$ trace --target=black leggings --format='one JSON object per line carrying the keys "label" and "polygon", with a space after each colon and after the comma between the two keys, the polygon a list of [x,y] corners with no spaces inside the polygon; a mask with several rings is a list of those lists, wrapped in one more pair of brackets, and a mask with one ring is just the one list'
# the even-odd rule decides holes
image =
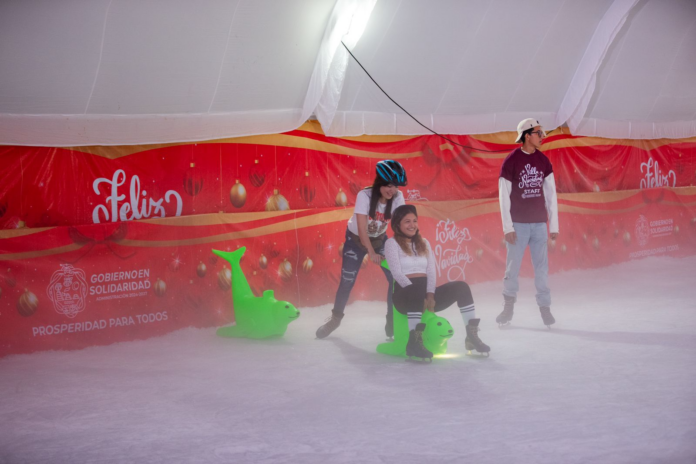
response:
{"label": "black leggings", "polygon": [[[393,303],[398,312],[405,314],[412,312],[420,312],[424,311],[424,301],[426,297],[427,289],[427,277],[417,277],[415,278],[410,278],[412,284],[404,288],[395,282],[394,286]],[[435,299],[435,312],[440,311],[449,307],[455,302],[462,308],[473,304],[473,297],[469,286],[466,282],[460,281],[454,281],[442,285],[436,288],[434,297]]]}

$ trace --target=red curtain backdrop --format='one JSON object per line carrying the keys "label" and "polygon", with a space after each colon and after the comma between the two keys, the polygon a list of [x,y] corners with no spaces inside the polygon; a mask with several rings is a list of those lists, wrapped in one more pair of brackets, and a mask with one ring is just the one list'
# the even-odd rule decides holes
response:
{"label": "red curtain backdrop", "polygon": [[[303,307],[331,303],[337,288],[344,231],[358,191],[373,181],[375,162],[385,158],[398,159],[408,170],[409,185],[402,189],[408,201],[418,204],[423,232],[435,248],[439,283],[464,278],[470,283],[502,279],[505,255],[497,197],[497,181],[501,162],[513,148],[514,133],[449,138],[471,149],[462,149],[436,136],[332,138],[324,136],[315,122],[290,133],[167,146],[53,148],[0,146],[0,356],[49,349],[67,349],[145,338],[189,326],[208,327],[233,322],[229,265],[211,253],[212,248],[227,250],[248,247],[241,265],[255,293],[273,288],[277,297]],[[557,131],[548,137],[543,150],[552,161],[559,190],[560,237],[549,245],[551,271],[599,267],[651,255],[687,256],[696,253],[696,140],[629,141],[576,137]],[[383,299],[387,290],[378,267],[365,263],[351,299]]]}

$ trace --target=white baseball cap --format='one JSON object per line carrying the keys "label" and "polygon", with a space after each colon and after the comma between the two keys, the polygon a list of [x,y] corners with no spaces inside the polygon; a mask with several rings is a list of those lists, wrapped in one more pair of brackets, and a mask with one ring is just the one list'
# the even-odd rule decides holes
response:
{"label": "white baseball cap", "polygon": [[515,143],[519,143],[522,142],[522,135],[524,131],[528,130],[541,125],[538,120],[532,118],[528,118],[523,120],[518,124],[517,129],[518,136]]}

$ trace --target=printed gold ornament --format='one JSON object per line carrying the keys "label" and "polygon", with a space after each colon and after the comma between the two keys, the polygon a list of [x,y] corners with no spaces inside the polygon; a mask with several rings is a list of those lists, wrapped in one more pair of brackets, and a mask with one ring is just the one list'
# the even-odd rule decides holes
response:
{"label": "printed gold ornament", "polygon": [[277,243],[273,242],[271,245],[270,242],[266,248],[266,253],[269,257],[270,259],[274,259],[280,255],[280,251],[277,247]]}
{"label": "printed gold ornament", "polygon": [[231,188],[230,193],[230,201],[233,206],[237,208],[241,208],[245,205],[247,194],[245,187],[241,184],[239,180],[236,180],[235,185]]}
{"label": "printed gold ornament", "polygon": [[207,272],[207,268],[205,264],[201,261],[200,261],[198,267],[197,265],[196,271],[197,275],[201,278],[205,277],[205,276]]}
{"label": "printed gold ornament", "polygon": [[20,297],[17,302],[17,309],[20,315],[27,317],[33,315],[36,311],[39,303],[38,299],[35,294],[31,292],[27,289],[25,289],[23,294]]}
{"label": "printed gold ornament", "polygon": [[361,188],[357,180],[355,179],[357,178],[356,174],[356,170],[353,170],[353,178],[354,180],[349,181],[349,188],[353,196],[358,196],[356,195],[360,192]]}
{"label": "printed gold ornament", "polygon": [[280,277],[285,281],[289,281],[292,277],[292,266],[290,262],[286,258],[280,263],[279,267],[279,271]]}
{"label": "printed gold ornament", "polygon": [[309,274],[311,272],[313,265],[313,260],[312,262],[311,258],[307,257],[303,263],[303,271],[307,274]]}
{"label": "printed gold ornament", "polygon": [[231,270],[225,267],[218,272],[218,284],[221,290],[229,290],[231,287]]}
{"label": "printed gold ornament", "polygon": [[307,203],[311,203],[315,197],[316,192],[316,188],[313,181],[309,176],[309,171],[305,172],[305,177],[301,183],[299,188],[299,192],[302,199]]}
{"label": "printed gold ornament", "polygon": [[286,198],[282,195],[281,195],[277,189],[274,189],[274,193],[268,200],[265,206],[265,211],[283,211],[291,209]]}
{"label": "printed gold ornament", "polygon": [[341,256],[343,255],[344,243],[341,243],[339,247],[338,248],[338,252],[339,256]]}
{"label": "printed gold ornament", "polygon": [[626,246],[630,245],[631,241],[631,235],[629,232],[625,232],[623,236],[623,241]]}
{"label": "printed gold ornament", "polygon": [[599,237],[594,237],[593,242],[592,240],[592,245],[596,252],[600,250],[600,242],[598,238]]}
{"label": "printed gold ornament", "polygon": [[259,259],[259,265],[261,269],[266,269],[268,264],[268,260],[264,254],[261,254],[260,258]]}
{"label": "printed gold ornament", "polygon": [[156,296],[161,297],[165,296],[166,290],[166,283],[162,280],[158,278],[153,287],[155,292]]}
{"label": "printed gold ornament", "polygon": [[170,270],[174,271],[174,272],[178,271],[182,262],[178,256],[176,256],[170,262],[168,266]]}
{"label": "printed gold ornament", "polygon": [[263,169],[259,165],[259,161],[255,160],[249,174],[249,179],[251,183],[254,187],[261,187],[264,183],[266,178],[266,174]]}
{"label": "printed gold ornament", "polygon": [[479,260],[481,260],[484,252],[482,248],[478,248],[475,252],[476,258]]}
{"label": "printed gold ornament", "polygon": [[12,274],[11,268],[10,270],[8,267],[7,274],[5,277],[5,281],[6,283],[9,287],[14,288],[16,284],[16,280]]}
{"label": "printed gold ornament", "polygon": [[564,244],[562,244],[561,247],[561,252],[564,254],[566,254],[567,250],[567,246]]}
{"label": "printed gold ornament", "polygon": [[191,163],[190,168],[185,171],[183,181],[184,190],[191,196],[195,196],[202,190],[203,184],[203,179],[195,169],[195,163]]}
{"label": "printed gold ornament", "polygon": [[346,194],[339,187],[339,191],[336,196],[335,201],[336,206],[343,207],[344,207],[348,204],[348,200]]}
{"label": "printed gold ornament", "polygon": [[361,265],[362,268],[364,268],[368,266],[370,260],[369,258],[369,254],[366,254],[363,259]]}

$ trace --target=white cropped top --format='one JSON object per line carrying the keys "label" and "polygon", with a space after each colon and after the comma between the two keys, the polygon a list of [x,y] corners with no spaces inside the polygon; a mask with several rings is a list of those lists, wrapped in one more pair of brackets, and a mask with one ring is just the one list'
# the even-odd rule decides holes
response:
{"label": "white cropped top", "polygon": [[415,255],[415,250],[413,255],[407,255],[401,248],[394,238],[391,238],[386,241],[385,248],[385,256],[394,279],[402,288],[406,287],[412,283],[406,276],[410,274],[424,273],[427,277],[427,293],[434,293],[436,286],[436,274],[435,261],[432,250],[428,241],[424,239],[428,252],[427,256],[419,256]]}

